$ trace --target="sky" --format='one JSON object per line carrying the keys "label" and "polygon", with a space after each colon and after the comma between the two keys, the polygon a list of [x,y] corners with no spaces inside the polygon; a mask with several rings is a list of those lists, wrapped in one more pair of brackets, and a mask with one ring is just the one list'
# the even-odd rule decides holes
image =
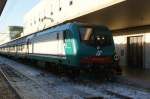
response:
{"label": "sky", "polygon": [[7,26],[13,26],[11,25],[19,26],[23,26],[23,19],[25,14],[32,9],[35,5],[41,1],[42,0],[7,0],[7,2],[2,14],[0,17],[0,32],[2,32],[6,30]]}

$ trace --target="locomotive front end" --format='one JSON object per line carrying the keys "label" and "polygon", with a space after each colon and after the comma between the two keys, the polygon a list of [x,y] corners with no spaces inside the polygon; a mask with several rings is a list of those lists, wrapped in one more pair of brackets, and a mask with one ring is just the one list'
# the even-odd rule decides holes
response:
{"label": "locomotive front end", "polygon": [[106,27],[102,26],[80,26],[79,28],[80,44],[80,63],[81,67],[88,69],[97,73],[103,72],[104,73],[111,75],[117,74],[121,74],[121,70],[119,64],[118,66],[119,58],[115,52],[115,47],[114,45],[112,33]]}

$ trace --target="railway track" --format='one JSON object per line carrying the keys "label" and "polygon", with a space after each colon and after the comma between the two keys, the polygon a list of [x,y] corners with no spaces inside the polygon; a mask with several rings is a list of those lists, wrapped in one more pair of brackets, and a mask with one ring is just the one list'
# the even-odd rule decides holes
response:
{"label": "railway track", "polygon": [[[22,99],[18,93],[17,94],[16,90],[11,84],[9,80],[0,67],[0,98],[3,99]],[[1,63],[0,66],[2,65]]]}
{"label": "railway track", "polygon": [[[20,80],[23,85],[22,81],[23,82],[28,82],[27,84],[31,85],[30,84],[32,85],[30,86],[32,89],[33,91],[33,88],[36,89],[40,87],[41,88],[42,86],[42,85],[33,79],[32,78],[28,78],[26,75],[22,74],[11,67],[5,64],[3,64],[2,66],[1,64],[0,70],[2,74],[8,82],[11,87],[12,87],[14,92],[16,93],[18,97],[17,99],[22,99],[24,98],[24,94],[23,93],[19,93],[21,94],[21,96],[18,94],[17,89],[12,86],[13,85],[18,86],[16,85],[20,83]],[[69,98],[72,99],[133,99],[133,98],[126,96],[121,95],[117,93],[107,90],[99,90],[99,91],[96,95],[92,94],[96,92],[96,90],[92,90],[94,91],[92,92],[91,93],[89,88],[87,91],[85,91],[79,88],[73,87],[75,86],[70,86],[72,91],[73,91],[73,93],[78,95],[79,97],[80,95],[80,98],[76,96],[72,95],[73,96]],[[44,80],[45,84],[46,82],[48,83],[49,81],[48,80]],[[46,92],[46,88],[44,89],[44,85],[42,89],[45,90]],[[24,87],[22,87],[26,89],[25,87],[28,87],[28,85]],[[51,99],[50,97],[46,99]],[[52,99],[56,99],[55,98],[52,98]],[[55,92],[50,92],[53,93]],[[55,97],[57,96],[52,96]],[[56,98],[57,99],[58,99],[60,98]],[[49,91],[48,89],[47,91]],[[89,93],[88,91],[89,89]],[[16,99],[15,97],[14,99]]]}
{"label": "railway track", "polygon": [[[94,89],[96,90],[95,93],[95,97],[94,95],[92,96],[88,95],[90,96],[86,95],[88,96],[83,98],[86,99],[135,99],[137,98],[129,97],[131,96],[121,94],[111,90],[101,88],[99,89]],[[85,92],[87,91],[83,90],[81,91],[85,91]],[[87,90],[87,89],[86,88],[86,90]],[[92,91],[91,90],[91,92],[92,92]],[[94,91],[93,92],[94,94]]]}
{"label": "railway track", "polygon": [[[13,90],[16,94],[17,94],[18,99],[47,99],[51,99],[51,97],[49,97],[49,95],[43,91],[40,85],[35,81],[34,81],[23,74],[17,71],[13,68],[8,65],[4,64],[1,64],[0,67],[0,71],[1,73],[5,78],[9,85]],[[13,98],[11,98],[9,99],[13,99]],[[14,98],[15,99],[17,99],[17,98]]]}
{"label": "railway track", "polygon": [[115,96],[117,98],[118,97],[120,99],[134,99],[134,98],[120,94],[109,90],[104,90],[109,94]]}
{"label": "railway track", "polygon": [[17,91],[18,89],[20,90],[16,92],[22,97],[22,99],[67,99],[149,99],[150,95],[150,94],[141,90],[135,89],[129,86],[126,86],[122,84],[120,84],[109,82],[100,83],[90,82],[80,82],[80,80],[75,82],[67,78],[61,78],[60,76],[56,76],[47,72],[41,70],[40,72],[38,71],[35,72],[35,69],[28,69],[28,67],[27,66],[20,68],[20,67],[24,65],[19,64],[17,68],[17,66],[14,66],[18,64],[18,63],[9,62],[11,63],[7,63],[0,65],[0,69],[7,78],[12,86],[16,87],[17,85]]}

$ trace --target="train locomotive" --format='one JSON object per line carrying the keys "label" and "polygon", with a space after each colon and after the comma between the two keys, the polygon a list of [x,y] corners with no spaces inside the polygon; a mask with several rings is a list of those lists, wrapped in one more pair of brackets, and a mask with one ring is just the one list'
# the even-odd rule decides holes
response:
{"label": "train locomotive", "polygon": [[121,70],[118,64],[119,59],[115,52],[115,48],[112,34],[107,27],[103,26],[85,24],[81,23],[71,22],[73,23],[67,23],[56,26],[28,35],[11,41],[4,44],[0,45],[0,54],[9,56],[17,58],[27,59],[41,61],[57,64],[56,67],[61,65],[64,69],[68,68],[72,70],[74,70],[79,73],[83,70],[87,71],[88,73],[93,72],[99,75],[99,74],[104,73],[108,75],[117,75],[121,73]]}

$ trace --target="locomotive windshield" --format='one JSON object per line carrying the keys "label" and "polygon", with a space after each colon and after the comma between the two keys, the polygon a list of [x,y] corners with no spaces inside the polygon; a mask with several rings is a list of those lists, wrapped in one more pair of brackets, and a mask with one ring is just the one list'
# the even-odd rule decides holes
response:
{"label": "locomotive windshield", "polygon": [[106,29],[105,31],[95,27],[81,27],[79,30],[81,42],[85,43],[89,45],[97,47],[98,46],[102,47],[111,45],[112,40],[112,36],[106,33]]}

